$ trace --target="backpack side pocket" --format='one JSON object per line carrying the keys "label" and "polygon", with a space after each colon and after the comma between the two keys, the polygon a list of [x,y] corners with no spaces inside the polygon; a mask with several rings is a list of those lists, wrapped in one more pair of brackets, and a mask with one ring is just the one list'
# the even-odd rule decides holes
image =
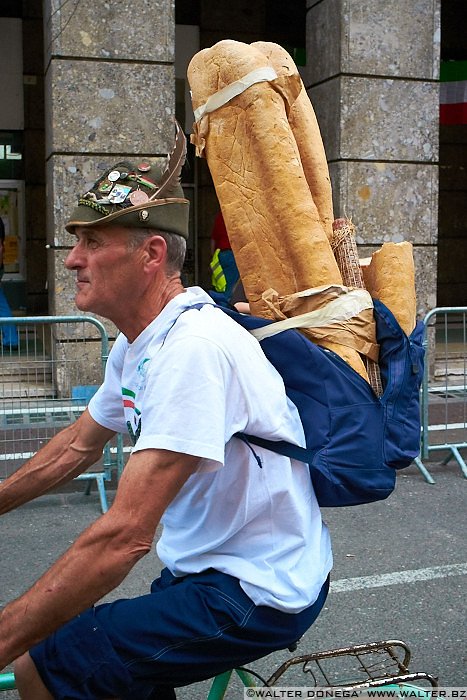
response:
{"label": "backpack side pocket", "polygon": [[385,412],[383,449],[386,463],[394,469],[401,469],[410,465],[420,452],[420,390],[424,369],[424,350],[423,346],[424,324],[419,321],[411,335],[407,337],[390,310],[377,300],[374,300],[375,315],[377,330],[377,339],[380,346],[380,354],[379,363],[384,391],[381,400]]}

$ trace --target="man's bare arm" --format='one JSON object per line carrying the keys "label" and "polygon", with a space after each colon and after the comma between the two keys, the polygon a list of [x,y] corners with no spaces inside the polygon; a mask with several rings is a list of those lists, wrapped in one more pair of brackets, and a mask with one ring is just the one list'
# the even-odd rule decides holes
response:
{"label": "man's bare arm", "polygon": [[139,559],[151,550],[156,527],[165,509],[197,466],[198,458],[162,450],[144,450],[131,456],[124,470],[111,508],[86,530],[67,551],[34,585],[28,592],[5,607],[0,613],[0,669],[76,615],[97,601],[121,582]]}
{"label": "man's bare arm", "polygon": [[13,474],[0,484],[0,515],[9,511],[45,493],[51,489],[69,481],[96,462],[101,457],[103,448],[106,443],[115,433],[97,424],[86,410],[77,421],[61,431],[56,435],[37,453]]}

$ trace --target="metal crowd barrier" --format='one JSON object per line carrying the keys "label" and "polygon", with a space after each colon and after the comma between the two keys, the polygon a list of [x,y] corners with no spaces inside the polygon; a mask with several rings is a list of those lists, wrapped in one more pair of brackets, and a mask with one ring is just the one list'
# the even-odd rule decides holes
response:
{"label": "metal crowd barrier", "polygon": [[[19,348],[0,345],[0,480],[14,471],[57,432],[79,416],[85,408],[92,394],[101,382],[109,350],[108,337],[104,326],[95,318],[84,316],[0,318],[0,328],[13,324],[18,330]],[[436,483],[423,463],[434,452],[445,452],[444,465],[454,458],[467,479],[467,465],[461,453],[467,446],[467,307],[437,307],[425,315],[425,370],[421,393],[421,456],[414,461],[428,483]],[[98,469],[81,474],[77,479],[87,481],[87,493],[92,482],[96,481],[103,513],[108,509],[105,485],[114,475],[117,481],[123,469],[125,448],[121,435],[105,447]]]}
{"label": "metal crowd barrier", "polygon": [[[79,417],[102,380],[109,349],[108,335],[102,323],[95,318],[84,316],[35,316],[37,317],[0,318],[0,328],[3,340],[11,343],[11,333],[4,332],[7,325],[16,326],[19,345],[0,344],[0,480],[4,479],[35,453],[58,432]],[[116,437],[105,446],[101,461],[75,479],[87,482],[85,493],[89,493],[92,483],[97,484],[101,508],[104,513],[108,508],[105,484],[121,473],[123,462],[122,437]]]}
{"label": "metal crowd barrier", "polygon": [[425,370],[421,395],[421,460],[426,460],[430,458],[431,453],[438,452],[447,453],[442,462],[444,466],[454,457],[463,474],[467,479],[467,466],[460,451],[467,447],[467,307],[436,307],[425,316]]}

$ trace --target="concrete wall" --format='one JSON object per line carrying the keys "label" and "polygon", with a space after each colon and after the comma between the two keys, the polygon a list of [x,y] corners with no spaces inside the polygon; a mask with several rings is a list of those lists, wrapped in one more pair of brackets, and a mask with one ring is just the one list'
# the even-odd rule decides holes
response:
{"label": "concrete wall", "polygon": [[333,188],[335,215],[351,217],[357,228],[357,239],[362,257],[367,256],[384,242],[406,240],[413,243],[417,272],[417,291],[419,315],[436,305],[437,231],[438,209],[438,91],[440,24],[439,0],[420,0],[416,3],[399,0],[307,0],[307,63],[305,81],[318,118],[329,163]]}
{"label": "concrete wall", "polygon": [[[174,37],[174,4],[166,0],[126,0],[116,3],[83,0],[79,3],[63,3],[60,10],[56,10],[56,3],[46,0],[44,11],[46,58],[45,88],[46,100],[46,157],[48,190],[47,207],[47,239],[51,247],[48,262],[49,314],[63,314],[78,313],[74,304],[74,278],[63,266],[63,260],[72,242],[70,235],[65,232],[64,225],[77,199],[109,166],[127,157],[165,157],[173,143],[173,119],[175,115]],[[116,332],[110,323],[104,322],[111,335]]]}

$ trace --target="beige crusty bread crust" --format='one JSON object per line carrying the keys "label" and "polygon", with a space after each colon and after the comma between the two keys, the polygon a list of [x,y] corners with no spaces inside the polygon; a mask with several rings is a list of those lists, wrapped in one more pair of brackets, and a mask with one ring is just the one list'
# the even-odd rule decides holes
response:
{"label": "beige crusty bread crust", "polygon": [[385,304],[394,315],[404,332],[408,335],[414,330],[416,323],[415,275],[412,243],[405,241],[397,243],[390,242],[384,243],[382,247],[371,256],[371,263],[362,266],[363,275],[366,288],[373,298],[377,298]]}
{"label": "beige crusty bread crust", "polygon": [[[289,110],[288,118],[300,155],[301,161],[313,200],[318,209],[320,220],[327,237],[331,241],[333,234],[333,214],[332,191],[328,165],[319,127],[313,107],[301,80],[301,91]],[[288,52],[277,43],[260,41],[250,44],[264,53],[279,76],[294,75],[297,71],[296,65]]]}
{"label": "beige crusty bread crust", "polygon": [[[265,318],[276,318],[263,299],[263,293],[272,288],[282,297],[311,288],[342,283],[341,275],[322,225],[305,176],[296,142],[287,118],[286,102],[293,103],[302,88],[295,75],[277,81],[256,83],[208,115],[204,116],[195,127],[194,141],[202,142],[244,288],[253,314]],[[257,69],[271,66],[265,54],[253,46],[231,40],[224,40],[195,54],[188,67],[188,75],[194,111],[204,105],[212,95]],[[345,356],[353,368],[366,378],[366,372],[358,352],[342,346],[319,341]],[[293,313],[297,315],[309,311],[306,296]]]}

